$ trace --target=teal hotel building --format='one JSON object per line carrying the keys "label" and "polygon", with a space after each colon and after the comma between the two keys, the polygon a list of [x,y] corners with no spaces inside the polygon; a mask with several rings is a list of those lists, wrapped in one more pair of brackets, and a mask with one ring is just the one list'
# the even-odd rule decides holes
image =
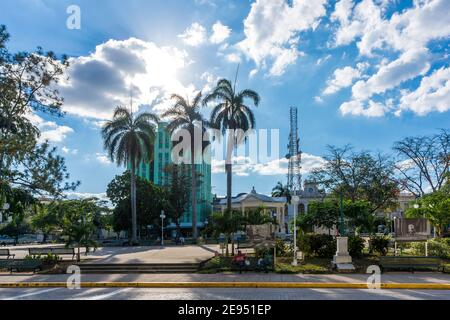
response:
{"label": "teal hotel building", "polygon": [[[173,163],[171,155],[173,145],[170,134],[166,129],[166,123],[160,123],[158,127],[156,138],[154,146],[153,158],[146,162],[142,162],[137,169],[137,175],[152,182],[156,185],[163,186],[169,184],[169,177],[164,168]],[[200,164],[195,164],[197,175],[201,177],[200,181],[200,185],[197,189],[197,228],[201,229],[205,227],[205,222],[212,212],[212,208],[213,196],[211,192],[211,161]],[[180,222],[183,234],[189,236],[192,232],[192,208],[190,204],[188,210],[183,215]],[[170,222],[167,228],[171,228],[175,231],[175,224]],[[207,154],[210,160],[211,155]],[[192,170],[188,170],[189,174]],[[186,165],[191,166],[192,164]]]}

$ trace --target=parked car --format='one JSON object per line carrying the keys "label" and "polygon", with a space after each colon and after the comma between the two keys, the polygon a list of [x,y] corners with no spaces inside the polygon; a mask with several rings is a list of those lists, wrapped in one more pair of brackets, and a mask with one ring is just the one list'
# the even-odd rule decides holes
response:
{"label": "parked car", "polygon": [[1,246],[14,245],[15,242],[14,239],[8,236],[0,236],[0,244]]}
{"label": "parked car", "polygon": [[25,244],[36,243],[38,242],[37,235],[33,234],[27,234],[19,236],[18,241],[19,244]]}

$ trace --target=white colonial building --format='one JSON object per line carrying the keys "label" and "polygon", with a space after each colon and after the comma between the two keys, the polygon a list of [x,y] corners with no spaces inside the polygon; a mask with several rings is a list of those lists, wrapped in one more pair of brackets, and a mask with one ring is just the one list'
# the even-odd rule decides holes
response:
{"label": "white colonial building", "polygon": [[[274,217],[276,217],[277,227],[276,233],[281,234],[286,234],[290,233],[288,226],[289,221],[293,220],[294,212],[294,203],[288,204],[286,197],[273,197],[258,193],[254,188],[248,193],[243,193],[232,198],[232,208],[236,210],[241,210],[244,214],[247,209],[254,209],[262,207]],[[327,195],[317,187],[317,183],[306,181],[303,186],[303,190],[295,192],[298,197],[298,214],[308,213],[309,204],[313,202],[322,201]],[[402,217],[407,208],[414,199],[413,195],[402,192],[397,200],[398,204],[396,208],[392,212],[386,211],[380,212],[380,215],[388,214],[391,218],[398,217]],[[226,197],[217,200],[214,206],[216,210],[224,211],[228,205]],[[337,230],[334,228],[330,230],[317,227],[313,229],[315,233],[337,235]]]}

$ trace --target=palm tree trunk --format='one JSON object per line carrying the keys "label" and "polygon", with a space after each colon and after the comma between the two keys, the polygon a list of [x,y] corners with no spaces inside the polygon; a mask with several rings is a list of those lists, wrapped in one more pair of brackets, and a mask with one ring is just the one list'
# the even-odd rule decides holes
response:
{"label": "palm tree trunk", "polygon": [[130,177],[131,175],[131,201],[132,223],[132,234],[131,243],[133,244],[137,243],[137,223],[136,202],[136,186],[135,165],[135,161],[133,156],[132,160]]}
{"label": "palm tree trunk", "polygon": [[234,130],[231,130],[228,134],[227,140],[226,161],[225,168],[227,176],[227,209],[230,213],[231,212],[232,206],[232,155],[234,148]]}
{"label": "palm tree trunk", "polygon": [[194,132],[192,132],[191,135],[191,197],[192,205],[191,203],[192,209],[192,228],[193,236],[194,240],[197,239],[198,234],[197,229],[197,216],[196,212],[197,206],[197,183],[196,179],[195,156],[195,145]]}
{"label": "palm tree trunk", "polygon": [[226,165],[227,183],[227,209],[230,213],[231,212],[232,206],[232,165],[231,163],[227,163]]}

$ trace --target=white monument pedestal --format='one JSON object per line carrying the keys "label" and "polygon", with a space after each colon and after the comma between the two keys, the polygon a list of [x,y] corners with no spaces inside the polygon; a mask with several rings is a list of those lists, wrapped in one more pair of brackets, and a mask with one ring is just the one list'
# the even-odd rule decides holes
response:
{"label": "white monument pedestal", "polygon": [[334,255],[332,263],[337,270],[343,272],[347,271],[347,272],[355,270],[355,268],[352,263],[352,259],[348,251],[348,238],[346,237],[337,237],[337,250],[335,255]]}

